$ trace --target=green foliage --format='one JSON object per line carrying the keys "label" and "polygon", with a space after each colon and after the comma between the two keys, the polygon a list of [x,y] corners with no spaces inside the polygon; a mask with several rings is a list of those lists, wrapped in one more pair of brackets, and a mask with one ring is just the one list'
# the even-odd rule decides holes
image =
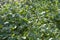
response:
{"label": "green foliage", "polygon": [[13,0],[15,1],[11,0],[1,0],[0,3],[0,40],[60,40],[60,1],[58,0]]}

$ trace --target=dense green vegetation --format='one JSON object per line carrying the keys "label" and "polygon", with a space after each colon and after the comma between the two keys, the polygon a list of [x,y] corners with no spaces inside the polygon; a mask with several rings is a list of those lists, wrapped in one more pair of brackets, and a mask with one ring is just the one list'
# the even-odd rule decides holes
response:
{"label": "dense green vegetation", "polygon": [[0,0],[0,40],[60,40],[60,0],[19,0],[21,1],[17,0],[13,1],[14,0]]}

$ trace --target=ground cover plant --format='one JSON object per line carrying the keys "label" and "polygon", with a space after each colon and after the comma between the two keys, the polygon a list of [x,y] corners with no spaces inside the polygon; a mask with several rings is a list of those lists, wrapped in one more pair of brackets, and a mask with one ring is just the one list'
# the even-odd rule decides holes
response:
{"label": "ground cover plant", "polygon": [[0,40],[60,40],[60,0],[0,0]]}

